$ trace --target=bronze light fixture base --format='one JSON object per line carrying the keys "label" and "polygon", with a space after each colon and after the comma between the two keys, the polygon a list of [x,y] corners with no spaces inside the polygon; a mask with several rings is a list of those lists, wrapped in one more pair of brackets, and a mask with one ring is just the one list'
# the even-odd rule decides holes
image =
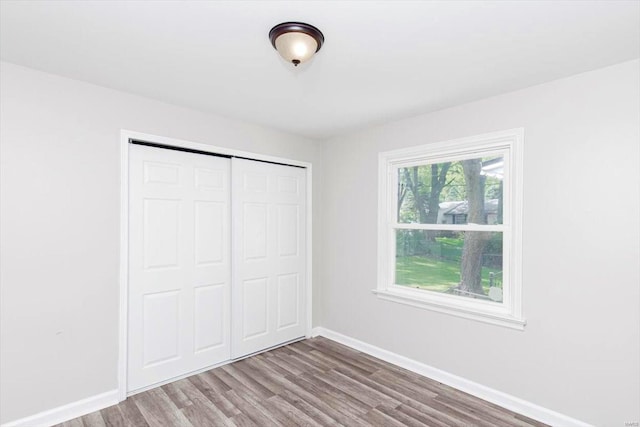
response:
{"label": "bronze light fixture base", "polygon": [[292,63],[296,66],[308,60],[317,52],[318,52],[324,43],[324,36],[319,29],[309,24],[298,22],[287,22],[276,25],[269,31],[269,38],[273,46],[285,60]]}

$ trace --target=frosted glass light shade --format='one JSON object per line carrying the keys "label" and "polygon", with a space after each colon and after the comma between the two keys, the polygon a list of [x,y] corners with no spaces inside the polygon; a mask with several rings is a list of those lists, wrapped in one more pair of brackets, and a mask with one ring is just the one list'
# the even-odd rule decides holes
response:
{"label": "frosted glass light shade", "polygon": [[305,62],[311,58],[316,52],[318,45],[316,41],[310,36],[304,33],[290,32],[279,36],[275,41],[275,47],[279,54],[288,62],[294,63],[294,65]]}
{"label": "frosted glass light shade", "polygon": [[294,64],[295,66],[308,60],[321,48],[324,41],[324,35],[315,27],[308,24],[297,22],[288,22],[279,24],[272,28],[269,34],[269,37],[273,46],[286,61]]}

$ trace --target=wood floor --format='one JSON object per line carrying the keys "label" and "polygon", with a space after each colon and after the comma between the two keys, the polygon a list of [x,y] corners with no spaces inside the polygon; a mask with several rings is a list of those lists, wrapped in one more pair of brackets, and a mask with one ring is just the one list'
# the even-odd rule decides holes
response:
{"label": "wood floor", "polygon": [[438,426],[442,427],[459,426],[544,426],[542,424],[452,388],[346,347],[327,339],[319,337],[298,342],[135,395],[119,404],[61,424],[57,427],[108,426],[259,426]]}

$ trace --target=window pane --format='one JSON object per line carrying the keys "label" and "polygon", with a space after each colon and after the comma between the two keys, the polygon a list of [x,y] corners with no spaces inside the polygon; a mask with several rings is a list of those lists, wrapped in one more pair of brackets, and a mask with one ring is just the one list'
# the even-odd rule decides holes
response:
{"label": "window pane", "polygon": [[498,302],[502,302],[503,236],[501,232],[489,232],[467,231],[463,232],[420,230],[396,230],[396,255],[395,284],[424,290]]}
{"label": "window pane", "polygon": [[468,159],[460,161],[429,164],[398,169],[398,188],[397,217],[399,223],[444,224],[502,224],[503,198],[503,156],[493,156],[491,157]]}

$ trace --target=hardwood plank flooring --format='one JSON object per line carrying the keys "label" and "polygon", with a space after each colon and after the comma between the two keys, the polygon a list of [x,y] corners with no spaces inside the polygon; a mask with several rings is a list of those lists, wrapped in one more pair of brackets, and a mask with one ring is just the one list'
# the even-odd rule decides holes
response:
{"label": "hardwood plank flooring", "polygon": [[135,395],[117,405],[60,424],[55,427],[180,427],[201,427],[220,426],[239,427],[302,426],[316,427],[323,426],[427,426],[440,427],[463,426],[511,427],[546,426],[541,423],[477,398],[445,385],[356,351],[325,338],[319,337],[302,341],[279,348]]}

